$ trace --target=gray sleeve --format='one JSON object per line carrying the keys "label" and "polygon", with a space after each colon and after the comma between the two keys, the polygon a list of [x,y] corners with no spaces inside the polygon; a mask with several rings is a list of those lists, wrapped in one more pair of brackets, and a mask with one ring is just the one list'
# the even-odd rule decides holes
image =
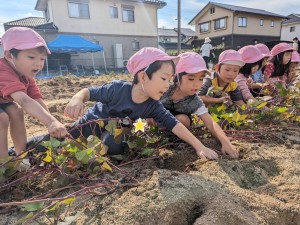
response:
{"label": "gray sleeve", "polygon": [[206,95],[209,89],[212,85],[212,81],[210,77],[206,77],[204,80],[204,81],[200,89],[199,94],[201,96],[202,96]]}

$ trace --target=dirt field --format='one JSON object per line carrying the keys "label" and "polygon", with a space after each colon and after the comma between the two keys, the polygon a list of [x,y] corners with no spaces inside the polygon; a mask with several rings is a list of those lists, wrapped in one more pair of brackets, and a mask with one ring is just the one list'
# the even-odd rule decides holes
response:
{"label": "dirt field", "polygon": [[[102,196],[88,196],[78,198],[67,213],[70,223],[60,223],[64,224],[101,224],[105,225],[118,224],[154,224],[187,225],[191,224],[216,225],[253,225],[257,224],[290,225],[300,224],[300,131],[299,124],[291,127],[276,129],[272,132],[261,132],[261,137],[251,138],[251,133],[240,131],[238,140],[233,138],[238,136],[233,132],[228,132],[228,136],[232,137],[232,142],[240,150],[240,158],[235,160],[222,156],[216,161],[204,161],[198,158],[193,149],[186,144],[179,141],[172,147],[164,149],[169,155],[167,159],[160,161],[152,160],[139,162],[127,166],[125,170],[140,182],[139,186],[125,189],[120,188],[110,194]],[[51,113],[63,123],[73,122],[63,116],[64,107],[73,95],[82,88],[94,85],[100,85],[112,79],[130,79],[126,74],[117,76],[89,77],[58,77],[51,79],[37,80]],[[46,128],[34,118],[26,116],[26,125],[29,137],[46,132]],[[18,218],[25,216],[27,212],[15,211],[0,214],[0,224],[14,224]],[[204,138],[202,131],[194,131],[204,144],[220,152],[221,146],[214,138]],[[42,224],[51,224],[46,218],[40,217]],[[19,190],[12,190],[12,194],[16,194]]]}

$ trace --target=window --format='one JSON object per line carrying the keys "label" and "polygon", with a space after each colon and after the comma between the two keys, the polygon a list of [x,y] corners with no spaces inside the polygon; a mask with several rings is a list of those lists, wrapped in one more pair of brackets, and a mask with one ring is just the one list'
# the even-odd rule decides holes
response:
{"label": "window", "polygon": [[293,27],[290,27],[290,32],[295,32],[295,26],[291,26]]}
{"label": "window", "polygon": [[118,7],[112,6],[110,6],[110,17],[113,18],[118,18]]}
{"label": "window", "polygon": [[271,21],[271,22],[270,26],[273,27],[274,27],[274,21]]}
{"label": "window", "polygon": [[207,22],[205,23],[200,24],[200,33],[204,33],[209,32],[210,28],[209,30],[210,24],[211,23]]}
{"label": "window", "polygon": [[134,7],[132,6],[122,6],[122,18],[124,22],[134,22]]}
{"label": "window", "polygon": [[211,8],[210,9],[210,14],[214,14],[215,12],[215,8],[213,7]]}
{"label": "window", "polygon": [[71,17],[78,18],[90,18],[89,11],[89,5],[88,0],[69,0],[68,3],[69,16]]}
{"label": "window", "polygon": [[260,26],[263,26],[264,22],[264,20],[262,19],[260,19]]}
{"label": "window", "polygon": [[214,27],[215,30],[221,29],[225,28],[225,18],[223,18],[221,19],[215,20]]}
{"label": "window", "polygon": [[245,17],[239,17],[238,22],[238,27],[247,27],[247,18]]}
{"label": "window", "polygon": [[139,50],[140,48],[139,41],[135,40],[132,42],[132,49],[135,50]]}

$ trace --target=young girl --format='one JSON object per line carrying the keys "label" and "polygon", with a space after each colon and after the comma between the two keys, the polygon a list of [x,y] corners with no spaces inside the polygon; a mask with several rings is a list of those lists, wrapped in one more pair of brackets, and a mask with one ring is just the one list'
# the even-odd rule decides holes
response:
{"label": "young girl", "polygon": [[289,72],[289,67],[293,49],[289,44],[285,43],[279,43],[272,48],[271,53],[273,58],[272,59],[266,66],[264,73],[265,80],[271,83],[275,84],[279,82],[283,84],[284,88],[286,86],[286,82],[287,76]]}
{"label": "young girl", "polygon": [[[165,109],[159,100],[168,89],[175,73],[175,66],[172,60],[174,57],[169,56],[162,51],[156,48],[147,47],[142,49],[133,55],[128,61],[127,68],[130,73],[134,78],[132,83],[125,81],[114,81],[99,87],[92,87],[84,89],[75,94],[65,109],[65,115],[71,118],[77,118],[83,115],[76,124],[81,124],[87,121],[97,119],[115,117],[123,118],[127,117],[133,120],[141,118],[154,118],[154,120],[194,147],[199,157],[206,157],[210,159],[218,159],[217,153],[206,147],[181,123],[171,114]],[[89,109],[83,116],[85,101],[95,101],[96,105]],[[83,133],[86,138],[93,132],[90,125],[83,126]],[[123,152],[116,152],[109,146],[108,154],[119,154]],[[95,129],[102,129],[98,127]],[[77,134],[71,134],[76,136]]]}
{"label": "young girl", "polygon": [[[265,82],[263,74],[265,67],[268,63],[268,62],[271,58],[272,57],[271,53],[269,49],[265,44],[260,43],[255,45],[261,53],[263,56],[262,64],[258,71],[250,76],[252,77],[254,83],[259,85]],[[261,86],[256,87],[259,88],[261,88]]]}
{"label": "young girl", "polygon": [[212,75],[205,78],[201,88],[199,94],[201,98],[206,105],[212,104],[223,103],[227,101],[232,101],[236,104],[240,106],[244,104],[240,90],[238,88],[237,84],[234,80],[238,74],[241,67],[245,64],[240,53],[234,50],[225,50],[220,54],[218,62],[216,66],[216,70]]}
{"label": "young girl", "polygon": [[23,110],[32,116],[38,119],[48,127],[49,134],[58,138],[66,135],[67,131],[63,125],[50,114],[47,107],[42,98],[42,95],[37,86],[34,79],[43,67],[46,57],[50,52],[44,40],[40,35],[30,28],[19,27],[15,27],[7,30],[2,37],[2,42],[4,50],[4,58],[0,58],[0,159],[8,156],[8,141],[7,143],[8,128],[10,127],[11,137],[15,146],[16,153],[18,154],[25,150],[26,142],[26,132],[24,120]]}
{"label": "young girl", "polygon": [[296,83],[299,83],[299,70],[297,70],[299,65],[300,59],[299,53],[297,51],[293,51],[292,53],[291,64],[290,62],[289,72],[288,76],[287,83],[289,87],[294,86],[295,86]]}
{"label": "young girl", "polygon": [[238,152],[235,148],[230,142],[226,135],[217,123],[213,120],[203,102],[197,94],[203,82],[203,79],[208,71],[204,60],[199,54],[190,52],[186,52],[179,55],[180,59],[176,67],[176,75],[174,83],[164,95],[161,99],[161,101],[165,108],[169,110],[180,122],[188,128],[190,128],[191,120],[191,114],[195,114],[201,118],[205,125],[216,138],[221,142],[222,146],[222,152],[229,155],[234,158],[238,158]]}
{"label": "young girl", "polygon": [[255,99],[249,89],[259,91],[255,85],[251,77],[252,74],[256,73],[261,66],[263,57],[264,57],[258,49],[258,48],[252,45],[247,45],[249,46],[245,46],[238,50],[238,51],[242,56],[243,61],[246,63],[240,70],[240,72],[236,78],[235,81],[236,81],[241,92],[243,97],[244,102],[246,103],[250,100],[254,101]]}

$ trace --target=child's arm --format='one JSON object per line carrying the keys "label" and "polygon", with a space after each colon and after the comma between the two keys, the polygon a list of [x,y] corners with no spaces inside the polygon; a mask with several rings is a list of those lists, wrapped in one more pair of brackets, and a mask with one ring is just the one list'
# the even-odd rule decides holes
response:
{"label": "child's arm", "polygon": [[230,142],[230,141],[222,129],[213,119],[210,115],[209,113],[205,113],[201,115],[200,116],[205,125],[213,135],[215,137],[221,142],[222,146],[222,153],[225,154],[227,153],[228,154],[233,158],[238,158],[239,154],[237,150],[235,148]]}
{"label": "child's arm", "polygon": [[180,138],[194,147],[196,151],[198,156],[211,159],[217,159],[218,157],[217,153],[214,151],[206,147],[182,124],[178,122],[172,130],[173,133]]}
{"label": "child's arm", "polygon": [[222,97],[218,98],[210,97],[212,96],[202,95],[204,96],[200,96],[200,97],[206,105],[213,104],[223,103],[227,100],[229,100],[231,99],[227,96]]}
{"label": "child's arm", "polygon": [[73,119],[77,119],[79,117],[83,115],[84,111],[84,103],[90,99],[90,93],[88,89],[86,88],[84,88],[74,95],[70,101],[67,105],[64,111],[64,115],[69,117]]}
{"label": "child's arm", "polygon": [[30,115],[38,119],[44,124],[48,127],[49,134],[52,136],[59,138],[66,136],[68,132],[64,126],[38,103],[38,102],[31,98],[26,94],[23,92],[19,91],[11,94],[10,95],[22,108],[22,109]]}
{"label": "child's arm", "polygon": [[40,99],[35,99],[35,101],[37,101],[45,110],[49,112],[49,110],[47,106],[43,100],[42,98],[38,98]]}

